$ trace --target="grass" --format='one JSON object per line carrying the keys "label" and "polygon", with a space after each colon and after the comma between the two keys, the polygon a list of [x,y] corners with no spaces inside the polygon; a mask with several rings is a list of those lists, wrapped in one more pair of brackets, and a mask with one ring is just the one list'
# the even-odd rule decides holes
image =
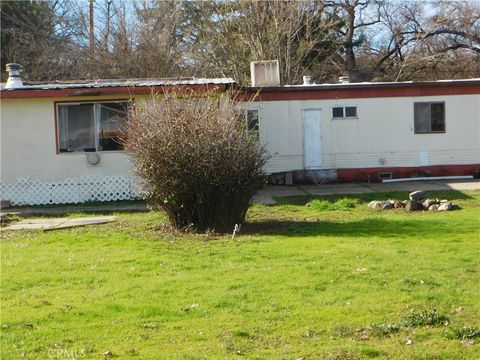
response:
{"label": "grass", "polygon": [[480,287],[479,233],[480,192],[442,192],[432,192],[431,197],[452,199],[462,207],[461,211],[408,213],[400,210],[376,211],[367,208],[366,203],[372,199],[395,198],[404,199],[407,193],[379,194],[315,198],[307,197],[282,198],[277,206],[255,206],[250,209],[247,223],[232,241],[231,236],[197,235],[168,231],[168,223],[162,213],[118,213],[116,223],[47,232],[8,232],[1,235],[1,359],[92,358],[110,358],[161,359],[233,358],[268,359],[474,359],[480,358]]}

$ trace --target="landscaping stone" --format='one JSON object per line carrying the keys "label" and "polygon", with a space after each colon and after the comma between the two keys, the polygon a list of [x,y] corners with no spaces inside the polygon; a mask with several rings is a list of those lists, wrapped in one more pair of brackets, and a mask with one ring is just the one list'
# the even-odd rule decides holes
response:
{"label": "landscaping stone", "polygon": [[447,201],[448,202],[442,202],[438,208],[438,211],[450,211],[451,209],[451,203]]}
{"label": "landscaping stone", "polygon": [[383,204],[383,202],[381,201],[374,201],[376,200],[372,201],[368,204],[368,207],[376,210],[380,210],[382,208]]}
{"label": "landscaping stone", "polygon": [[423,201],[423,206],[425,209],[429,209],[431,205],[438,204],[438,201],[433,199],[427,199]]}
{"label": "landscaping stone", "polygon": [[438,210],[439,211],[448,211],[457,210],[461,208],[456,204],[452,202],[448,201],[447,202],[443,202],[439,205]]}
{"label": "landscaping stone", "polygon": [[418,202],[419,201],[415,201],[411,200],[413,201],[408,201],[405,207],[406,210],[409,211],[418,211],[423,210],[423,206],[422,203]]}
{"label": "landscaping stone", "polygon": [[383,203],[381,207],[381,210],[391,209],[395,206],[391,203],[389,202],[391,201],[387,201]]}
{"label": "landscaping stone", "polygon": [[409,194],[409,199],[413,201],[421,201],[425,199],[426,197],[426,192],[422,190],[418,190]]}
{"label": "landscaping stone", "polygon": [[426,192],[421,190],[417,190],[409,194],[409,197],[412,198],[423,199],[422,201],[412,200],[408,200],[402,201],[394,199],[389,199],[385,201],[380,201],[376,200],[372,201],[367,206],[376,210],[386,210],[394,208],[397,209],[405,208],[406,211],[421,211],[425,210],[432,211],[449,211],[461,209],[458,205],[446,199],[442,200],[436,199],[425,199]]}

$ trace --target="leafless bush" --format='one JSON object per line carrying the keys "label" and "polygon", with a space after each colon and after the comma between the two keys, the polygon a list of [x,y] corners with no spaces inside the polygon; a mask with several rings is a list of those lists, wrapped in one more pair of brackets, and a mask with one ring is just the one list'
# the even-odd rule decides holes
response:
{"label": "leafless bush", "polygon": [[151,100],[137,106],[133,111],[126,132],[127,137],[126,146],[133,154],[138,174],[143,180],[147,198],[151,204],[165,210],[173,226],[177,228],[191,227],[198,231],[211,230],[222,232],[232,231],[235,225],[243,222],[252,198],[261,185],[262,169],[266,159],[264,148],[259,145],[255,137],[247,134],[245,120],[245,103],[240,103],[233,100],[231,94],[181,95],[172,92],[161,96],[152,96]]}

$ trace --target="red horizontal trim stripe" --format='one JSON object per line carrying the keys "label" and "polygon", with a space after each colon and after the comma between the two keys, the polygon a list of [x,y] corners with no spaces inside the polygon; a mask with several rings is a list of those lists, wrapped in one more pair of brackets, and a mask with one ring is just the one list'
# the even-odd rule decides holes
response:
{"label": "red horizontal trim stripe", "polygon": [[364,168],[347,168],[337,169],[337,177],[340,182],[352,182],[359,181],[364,182],[368,181],[375,182],[379,182],[378,175],[379,173],[388,172],[392,173],[394,179],[422,176],[463,176],[472,175],[474,171],[480,171],[480,164],[453,164],[449,165],[438,165],[418,167],[386,167]]}
{"label": "red horizontal trim stripe", "polygon": [[[476,84],[470,84],[451,86],[446,86],[442,83],[441,85],[425,87],[416,87],[413,85],[406,87],[376,87],[367,88],[315,89],[310,90],[303,88],[299,90],[288,90],[284,88],[280,91],[261,90],[254,101],[276,101],[299,100],[355,99],[360,98],[404,97],[432,96],[449,95],[480,94],[480,85]],[[255,95],[251,93],[246,93],[243,97],[244,100],[251,98]]]}
{"label": "red horizontal trim stripe", "polygon": [[112,95],[139,95],[143,94],[147,95],[153,93],[163,93],[169,90],[175,89],[175,91],[184,94],[192,92],[200,92],[225,91],[227,87],[225,84],[200,84],[196,85],[186,85],[164,86],[154,86],[130,87],[126,86],[110,87],[88,88],[60,89],[27,89],[23,90],[19,89],[15,90],[4,90],[0,93],[1,98],[37,98],[60,97],[89,96]]}

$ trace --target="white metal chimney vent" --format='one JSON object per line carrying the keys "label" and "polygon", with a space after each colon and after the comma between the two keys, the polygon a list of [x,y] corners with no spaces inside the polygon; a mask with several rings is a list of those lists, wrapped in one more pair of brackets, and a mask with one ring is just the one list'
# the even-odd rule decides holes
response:
{"label": "white metal chimney vent", "polygon": [[311,77],[310,75],[306,75],[304,76],[303,77],[303,85],[312,85],[311,81]]}
{"label": "white metal chimney vent", "polygon": [[251,83],[252,87],[280,86],[280,79],[279,64],[278,60],[271,60],[267,61],[255,61],[250,63],[251,79]]}
{"label": "white metal chimney vent", "polygon": [[6,64],[6,70],[9,74],[6,85],[5,84],[5,89],[11,89],[24,87],[21,79],[20,72],[22,71],[22,67],[20,64],[14,63],[8,63],[10,64]]}
{"label": "white metal chimney vent", "polygon": [[340,76],[339,79],[339,83],[346,84],[346,83],[350,83],[350,79],[348,75],[344,76]]}

